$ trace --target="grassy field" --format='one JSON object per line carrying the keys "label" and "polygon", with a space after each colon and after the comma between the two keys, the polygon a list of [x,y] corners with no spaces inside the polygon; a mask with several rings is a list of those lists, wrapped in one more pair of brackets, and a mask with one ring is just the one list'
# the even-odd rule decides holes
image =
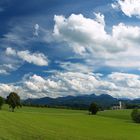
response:
{"label": "grassy field", "polygon": [[3,110],[0,113],[0,140],[133,140],[140,140],[140,125],[136,124],[131,121],[130,114],[131,110],[106,111],[100,112],[95,116],[88,115],[88,112],[84,111],[70,110],[60,109],[38,108],[24,107],[21,109],[17,110],[13,113],[8,111],[8,106],[4,106]]}

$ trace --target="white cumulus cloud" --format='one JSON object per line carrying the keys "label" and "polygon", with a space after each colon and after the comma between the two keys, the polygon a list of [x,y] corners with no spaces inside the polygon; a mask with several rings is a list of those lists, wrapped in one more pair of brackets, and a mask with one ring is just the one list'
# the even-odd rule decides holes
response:
{"label": "white cumulus cloud", "polygon": [[47,66],[48,64],[48,60],[46,56],[44,54],[40,53],[31,53],[27,50],[23,51],[17,51],[11,48],[7,48],[6,50],[6,54],[10,56],[14,56],[19,58],[23,60],[24,61],[29,62],[27,63],[32,63],[39,66]]}
{"label": "white cumulus cloud", "polygon": [[23,80],[23,84],[25,89],[27,89],[28,93],[32,93],[34,97],[43,97],[47,96],[52,97],[57,97],[62,96],[73,95],[92,94],[94,93],[98,95],[103,94],[108,94],[114,97],[121,98],[127,97],[128,98],[139,98],[140,96],[140,76],[135,74],[121,73],[112,73],[103,78],[97,74],[91,73],[72,72],[57,72],[51,76],[46,78],[36,75],[32,75]]}
{"label": "white cumulus cloud", "polygon": [[87,61],[89,61],[96,64],[97,60],[98,64],[102,64],[115,67],[140,67],[139,61],[140,57],[138,53],[140,50],[139,45],[140,41],[140,27],[138,26],[127,25],[123,23],[119,23],[118,25],[114,25],[111,32],[109,34],[105,29],[105,24],[104,15],[103,15],[99,13],[94,15],[96,15],[96,19],[87,18],[85,17],[81,14],[78,15],[74,14],[71,15],[67,18],[61,15],[62,16],[56,16],[56,14],[54,18],[55,24],[53,34],[57,42],[63,42],[67,43],[69,47],[72,47],[74,52],[81,57],[82,57]]}
{"label": "white cumulus cloud", "polygon": [[0,95],[4,97],[6,97],[11,91],[15,91],[18,92],[22,99],[23,98],[33,98],[50,97],[54,97],[52,98],[70,95],[76,96],[77,95],[93,94],[93,93],[97,95],[103,94],[107,94],[117,98],[140,98],[140,76],[135,74],[123,73],[115,72],[103,77],[97,74],[91,73],[73,72],[57,72],[48,77],[42,77],[38,75],[35,74],[31,75],[26,75],[20,82],[20,84],[16,83],[6,84],[0,83]]}
{"label": "white cumulus cloud", "polygon": [[139,18],[140,18],[140,0],[117,0],[113,5],[112,3],[112,7],[115,8],[113,9],[120,8],[125,15],[129,17],[135,16]]}

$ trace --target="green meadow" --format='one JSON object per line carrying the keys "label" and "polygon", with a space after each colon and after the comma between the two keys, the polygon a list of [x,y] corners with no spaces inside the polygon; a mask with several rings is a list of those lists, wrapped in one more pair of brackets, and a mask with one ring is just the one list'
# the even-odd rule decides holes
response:
{"label": "green meadow", "polygon": [[64,109],[42,108],[28,107],[24,107],[20,109],[16,109],[15,112],[8,112],[8,106],[4,106],[0,113],[0,140],[133,140],[140,140],[140,125],[133,123],[130,117],[131,110],[115,110],[105,111],[99,112],[96,116],[88,115],[88,111],[68,110]]}

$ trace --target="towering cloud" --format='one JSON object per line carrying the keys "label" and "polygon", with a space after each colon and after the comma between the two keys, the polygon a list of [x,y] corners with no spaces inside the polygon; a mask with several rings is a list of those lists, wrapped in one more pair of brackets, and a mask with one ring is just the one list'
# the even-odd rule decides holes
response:
{"label": "towering cloud", "polygon": [[[73,48],[73,50],[76,54],[81,56],[85,59],[89,61],[94,59],[94,62],[98,61],[102,61],[106,65],[112,66],[131,67],[140,67],[140,64],[138,64],[140,59],[138,52],[140,51],[139,47],[140,31],[140,27],[138,26],[133,26],[129,25],[129,26],[123,23],[119,23],[118,25],[113,25],[111,33],[108,33],[105,29],[105,25],[104,16],[99,13],[94,15],[96,15],[96,18],[94,19],[84,17],[82,14],[78,15],[73,14],[66,18],[63,16],[55,16],[54,19],[55,23],[53,35],[58,42],[63,42],[67,43],[69,47]],[[136,60],[134,64],[133,62],[134,58]],[[100,63],[101,65],[101,62],[97,62]],[[119,61],[122,60],[124,61]]]}

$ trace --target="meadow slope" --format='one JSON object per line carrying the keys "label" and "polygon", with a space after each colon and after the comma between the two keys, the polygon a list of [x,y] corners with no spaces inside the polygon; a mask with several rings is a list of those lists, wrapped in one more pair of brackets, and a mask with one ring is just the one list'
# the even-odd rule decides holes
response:
{"label": "meadow slope", "polygon": [[4,106],[3,110],[0,111],[0,140],[132,140],[132,139],[136,140],[140,140],[140,125],[136,124],[131,121],[130,114],[131,110],[105,111],[99,112],[97,116],[93,116],[89,115],[87,111],[68,110],[62,109],[40,108],[24,107],[21,109],[17,110],[13,113],[8,111],[8,107]]}

